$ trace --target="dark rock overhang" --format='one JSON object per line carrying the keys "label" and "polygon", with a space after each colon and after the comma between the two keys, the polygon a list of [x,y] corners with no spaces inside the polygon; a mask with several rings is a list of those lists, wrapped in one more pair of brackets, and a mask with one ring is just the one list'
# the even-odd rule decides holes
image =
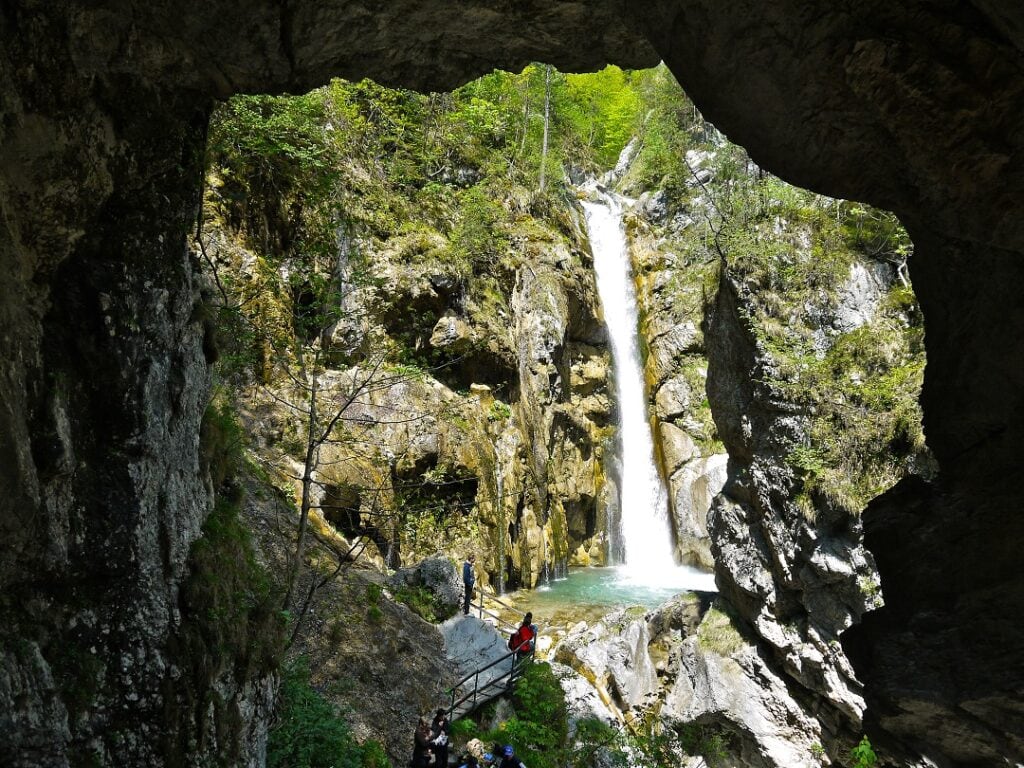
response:
{"label": "dark rock overhang", "polygon": [[[241,91],[302,91],[338,75],[424,89],[450,87],[489,70],[544,59],[564,70],[650,65],[662,57],[709,119],[767,168],[788,180],[836,196],[864,200],[899,213],[917,246],[911,270],[926,319],[928,366],[922,398],[928,441],[942,468],[936,482],[905,485],[874,504],[865,517],[869,545],[877,554],[888,605],[851,633],[847,646],[864,681],[873,722],[943,764],[981,764],[998,756],[1024,759],[1020,718],[1024,640],[1018,630],[1024,594],[1018,563],[1024,528],[1016,493],[1024,428],[1024,117],[1024,6],[1009,0],[887,2],[656,0],[649,2],[313,2],[19,2],[0,2],[0,247],[0,465],[0,587],[25,600],[62,600],[53,585],[94,578],[75,597],[121,618],[110,645],[133,644],[149,660],[161,655],[161,624],[139,624],[143,602],[158,615],[175,591],[203,503],[150,495],[196,468],[189,435],[197,433],[204,391],[199,328],[188,313],[195,285],[184,242],[195,213],[206,118],[213,100]],[[121,591],[112,594],[94,573],[114,557]],[[902,666],[897,656],[926,648],[936,661]],[[39,636],[58,631],[70,608],[55,608]],[[153,681],[142,676],[110,686],[111,702],[122,684],[153,690]],[[160,705],[136,711],[133,722],[159,721]],[[162,369],[191,373],[161,378]],[[182,489],[202,496],[194,481]]]}

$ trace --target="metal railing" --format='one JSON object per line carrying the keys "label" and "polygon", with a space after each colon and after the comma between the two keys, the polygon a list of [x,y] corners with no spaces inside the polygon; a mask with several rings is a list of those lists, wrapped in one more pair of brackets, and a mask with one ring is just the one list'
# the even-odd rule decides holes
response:
{"label": "metal railing", "polygon": [[[539,630],[536,630],[527,650],[511,651],[505,655],[473,671],[460,680],[449,690],[450,704],[448,711],[448,718],[453,721],[460,707],[467,705],[459,716],[465,715],[506,691],[510,690],[529,664],[534,659]],[[499,624],[499,628],[510,634],[520,628],[504,620],[498,615],[483,606],[484,590],[480,589],[480,605],[473,604],[474,608],[478,609],[480,618],[486,615],[496,620]],[[486,673],[507,663],[509,670],[487,677],[481,685],[481,674]],[[513,607],[502,601],[491,592],[489,599],[513,611]],[[459,691],[471,681],[473,687],[459,697]]]}
{"label": "metal railing", "polygon": [[[512,652],[470,673],[450,689],[450,705],[448,709],[448,718],[454,720],[458,709],[464,705],[469,705],[458,716],[466,714],[510,689],[523,673],[526,667],[534,659],[534,649],[531,645],[529,652]],[[481,684],[480,675],[505,663],[509,664],[508,670],[488,679]],[[457,699],[458,691],[472,679],[472,689]]]}
{"label": "metal railing", "polygon": [[506,633],[510,634],[518,629],[518,625],[511,623],[504,619],[497,613],[486,608],[484,604],[485,595],[490,602],[496,603],[510,611],[516,611],[515,607],[505,602],[496,594],[482,587],[476,587],[476,591],[479,597],[479,603],[470,601],[470,606],[477,614],[482,621],[485,615],[494,620],[499,628]]}

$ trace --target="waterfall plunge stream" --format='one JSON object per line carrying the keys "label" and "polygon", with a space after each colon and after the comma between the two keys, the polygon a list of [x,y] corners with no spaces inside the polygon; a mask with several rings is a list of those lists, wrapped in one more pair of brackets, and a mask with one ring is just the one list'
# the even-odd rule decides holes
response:
{"label": "waterfall plunge stream", "polygon": [[[714,590],[713,576],[692,568],[675,564],[673,540],[665,486],[655,464],[653,440],[648,416],[642,364],[638,341],[638,311],[622,220],[621,197],[599,192],[600,202],[583,201],[593,254],[598,290],[611,343],[619,418],[617,447],[621,465],[619,489],[620,527],[608,526],[613,540],[611,550],[625,553],[620,575],[627,581],[646,586]],[[621,535],[622,542],[614,542],[615,535]]]}

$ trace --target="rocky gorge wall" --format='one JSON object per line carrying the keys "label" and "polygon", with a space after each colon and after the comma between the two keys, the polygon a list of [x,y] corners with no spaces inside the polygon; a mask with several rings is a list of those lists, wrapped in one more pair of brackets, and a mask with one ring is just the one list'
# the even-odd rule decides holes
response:
{"label": "rocky gorge wall", "polygon": [[[494,273],[454,275],[451,264],[410,248],[407,239],[355,234],[351,245],[371,267],[364,285],[346,294],[346,329],[333,327],[332,353],[345,358],[344,344],[396,350],[363,363],[326,369],[322,375],[325,409],[363,386],[363,392],[344,410],[342,431],[321,449],[316,472],[318,515],[347,537],[370,536],[377,546],[369,552],[382,564],[396,569],[441,551],[457,563],[470,551],[477,553],[480,582],[493,590],[535,586],[571,561],[603,562],[605,534],[603,458],[609,434],[608,357],[580,211],[568,206],[568,234],[524,213],[532,235],[520,237]],[[282,404],[302,402],[303,392],[290,391],[286,375],[253,387],[255,407],[245,408],[245,419],[256,440],[257,451],[278,471],[300,467],[305,446],[294,438],[304,433],[305,422]],[[227,282],[255,285],[274,255],[251,250],[251,233],[231,230],[221,219],[210,219],[208,253]],[[287,316],[295,311],[294,303],[281,296],[261,313]],[[379,373],[370,372],[370,362],[384,363]],[[435,248],[446,245],[444,236],[436,235]]]}
{"label": "rocky gorge wall", "polygon": [[[656,191],[636,186],[646,160],[644,144],[619,184],[638,197],[626,219],[641,310],[653,423],[661,446],[660,458],[674,503],[674,522],[683,556],[713,564],[720,593],[715,609],[682,629],[683,646],[661,647],[649,633],[635,643],[617,643],[607,625],[586,642],[568,639],[555,656],[578,670],[629,718],[657,712],[664,723],[700,725],[731,743],[726,751],[745,765],[815,765],[844,758],[860,738],[864,705],[861,686],[839,644],[840,633],[882,602],[874,562],[863,546],[858,511],[865,502],[909,472],[931,472],[916,403],[924,361],[917,310],[901,265],[909,240],[886,214],[793,190],[768,177],[696,117],[681,139],[686,168]],[[607,669],[646,670],[635,681],[606,679],[600,649],[607,640],[609,656],[626,656]],[[733,660],[724,665],[705,656],[710,651]],[[677,675],[690,682],[685,691],[672,688]],[[734,697],[722,687],[753,692]],[[751,654],[744,662],[736,652],[743,646]],[[800,736],[785,733],[798,721]]]}
{"label": "rocky gorge wall", "polygon": [[[796,183],[896,210],[917,244],[911,270],[927,323],[928,368],[922,399],[928,440],[941,468],[936,479],[907,481],[868,511],[865,532],[879,565],[887,604],[844,638],[865,685],[870,719],[893,738],[946,764],[988,764],[1007,755],[1019,759],[1020,637],[1014,630],[1022,600],[1015,545],[1023,537],[1012,482],[1020,467],[1023,316],[1015,287],[1021,283],[1022,11],[1009,2],[865,3],[839,12],[832,4],[664,2],[651,4],[391,4],[381,18],[349,4],[155,4],[5,3],[0,11],[0,108],[2,112],[0,265],[2,269],[2,484],[4,622],[18,651],[4,654],[5,746],[22,763],[67,763],[69,750],[88,743],[108,763],[164,760],[147,737],[178,690],[173,674],[165,691],[158,682],[187,552],[211,503],[202,479],[196,443],[204,398],[201,318],[192,316],[195,270],[183,246],[194,215],[202,171],[198,158],[211,99],[235,91],[309,87],[335,74],[376,76],[413,86],[446,86],[494,65],[514,66],[536,57],[572,70],[614,60],[624,65],[654,64],[656,48],[711,120],[750,150],[757,161]],[[98,678],[93,707],[65,721],[67,693],[54,682],[55,654],[93,615],[97,647],[107,662],[129,647],[143,658],[127,670],[110,667]],[[620,11],[643,29],[643,37],[617,19]],[[188,757],[212,754],[209,744],[188,748]],[[905,664],[926,655],[935,665]],[[143,703],[121,709],[136,694]]]}
{"label": "rocky gorge wall", "polygon": [[[1020,540],[1020,520],[1000,488],[1019,466],[1012,449],[1024,429],[1020,416],[1021,346],[1019,303],[1005,294],[1003,286],[1018,279],[1023,245],[1018,191],[1023,177],[1017,129],[1021,122],[1021,11],[1003,3],[860,5],[854,19],[787,3],[722,7],[711,3],[665,4],[646,11],[645,30],[706,116],[749,150],[757,162],[795,183],[842,197],[866,200],[897,213],[916,243],[910,271],[926,319],[928,364],[921,398],[927,439],[941,470],[933,481],[906,481],[888,497],[919,512],[898,522],[880,511],[893,508],[879,501],[865,517],[866,542],[878,556],[883,595],[899,592],[893,606],[876,610],[842,640],[864,685],[869,719],[892,737],[943,765],[991,764],[1022,757],[1013,735],[1021,729],[1004,715],[1016,705],[1017,667],[1000,652],[987,653],[976,665],[937,668],[902,664],[909,646],[1012,648],[1016,658],[1021,646],[996,618],[1020,614],[1021,583],[1001,553],[1006,540]],[[908,565],[920,558],[937,566],[951,559],[940,529],[958,541],[955,560],[977,565],[938,574],[929,566]],[[970,619],[981,604],[992,621]],[[957,520],[971,519],[970,530],[961,529]],[[790,43],[778,45],[780,32]]]}

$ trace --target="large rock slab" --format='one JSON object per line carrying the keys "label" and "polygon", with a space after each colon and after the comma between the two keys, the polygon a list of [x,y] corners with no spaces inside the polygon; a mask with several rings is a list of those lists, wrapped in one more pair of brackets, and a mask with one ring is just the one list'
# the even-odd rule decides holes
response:
{"label": "large rock slab", "polygon": [[403,586],[426,587],[446,616],[453,614],[463,605],[464,587],[459,568],[446,557],[439,555],[424,560],[413,567],[399,569],[388,581],[389,585],[395,588]]}
{"label": "large rock slab", "polygon": [[640,709],[658,689],[657,674],[648,650],[650,636],[643,609],[631,608],[614,612],[592,626],[582,623],[573,629],[557,646],[554,653],[554,660],[570,667],[592,683],[605,702],[614,702],[619,709]]}
{"label": "large rock slab", "polygon": [[695,458],[683,464],[669,477],[669,488],[676,533],[676,545],[683,562],[700,566],[710,570],[714,567],[707,521],[707,517],[715,497],[721,492],[727,479],[728,454],[712,454],[711,456]]}

